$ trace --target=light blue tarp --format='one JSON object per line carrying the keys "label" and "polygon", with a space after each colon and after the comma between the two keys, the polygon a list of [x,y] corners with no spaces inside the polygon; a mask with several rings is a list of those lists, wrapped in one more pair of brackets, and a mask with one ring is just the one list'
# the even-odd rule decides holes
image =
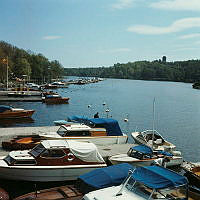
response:
{"label": "light blue tarp", "polygon": [[188,183],[187,178],[175,172],[159,166],[147,166],[145,167],[138,167],[134,172],[132,175],[132,176],[136,181],[140,182],[149,187],[153,189],[162,189],[172,187],[176,187],[187,184]]}

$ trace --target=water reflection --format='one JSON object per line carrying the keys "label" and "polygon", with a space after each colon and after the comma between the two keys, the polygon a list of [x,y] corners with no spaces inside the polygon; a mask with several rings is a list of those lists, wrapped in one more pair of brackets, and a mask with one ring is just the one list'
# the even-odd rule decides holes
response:
{"label": "water reflection", "polygon": [[18,118],[16,119],[0,119],[0,127],[6,127],[17,126],[19,124],[21,127],[22,123],[24,125],[32,123],[34,123],[34,119],[30,118]]}

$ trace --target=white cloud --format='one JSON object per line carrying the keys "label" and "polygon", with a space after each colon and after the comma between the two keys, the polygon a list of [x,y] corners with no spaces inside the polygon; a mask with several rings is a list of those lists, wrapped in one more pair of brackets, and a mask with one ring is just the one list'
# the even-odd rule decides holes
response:
{"label": "white cloud", "polygon": [[185,18],[175,21],[170,25],[165,27],[154,26],[146,25],[136,25],[128,27],[128,29],[126,29],[130,32],[133,32],[141,34],[157,35],[160,34],[166,34],[170,33],[183,31],[183,30],[195,27],[200,27],[200,18],[196,17],[198,18]]}
{"label": "white cloud", "polygon": [[133,6],[134,0],[119,0],[114,4],[112,4],[112,8],[115,9],[125,9]]}
{"label": "white cloud", "polygon": [[61,38],[61,36],[44,36],[43,39],[46,40],[52,40]]}
{"label": "white cloud", "polygon": [[132,50],[128,48],[115,48],[117,49],[103,50],[98,51],[101,53],[114,53],[125,52],[129,52]]}
{"label": "white cloud", "polygon": [[178,38],[183,39],[188,39],[193,38],[200,37],[200,33],[193,33],[195,34],[190,34],[181,36]]}
{"label": "white cloud", "polygon": [[159,9],[170,10],[187,10],[196,11],[200,11],[200,0],[161,0],[157,2],[155,2],[150,4],[150,7]]}

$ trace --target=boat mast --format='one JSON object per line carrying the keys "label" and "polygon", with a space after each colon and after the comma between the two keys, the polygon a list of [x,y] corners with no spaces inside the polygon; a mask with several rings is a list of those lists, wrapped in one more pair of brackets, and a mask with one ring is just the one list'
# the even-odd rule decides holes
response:
{"label": "boat mast", "polygon": [[155,98],[154,96],[153,105],[153,127],[152,131],[153,129],[152,140],[152,148],[153,150],[154,139],[155,125]]}

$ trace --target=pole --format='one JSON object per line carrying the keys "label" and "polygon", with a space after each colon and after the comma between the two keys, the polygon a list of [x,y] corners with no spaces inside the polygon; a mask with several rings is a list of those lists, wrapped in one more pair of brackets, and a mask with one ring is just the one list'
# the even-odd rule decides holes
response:
{"label": "pole", "polygon": [[154,131],[155,127],[155,123],[154,125],[155,121],[155,99],[154,97],[153,104],[153,128],[152,141],[152,148],[153,150],[154,138],[154,133],[155,129]]}
{"label": "pole", "polygon": [[7,73],[6,77],[7,81],[7,91],[8,89],[8,55],[6,59],[7,69]]}

